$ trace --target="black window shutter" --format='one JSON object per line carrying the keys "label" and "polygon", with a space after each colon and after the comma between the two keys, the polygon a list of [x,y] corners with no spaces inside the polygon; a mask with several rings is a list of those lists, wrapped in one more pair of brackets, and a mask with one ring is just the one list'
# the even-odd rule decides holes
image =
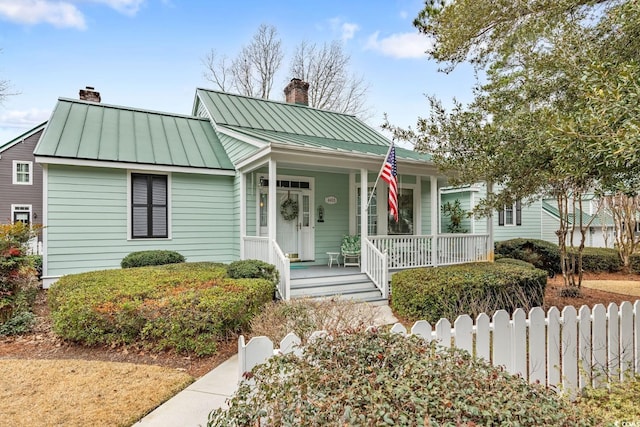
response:
{"label": "black window shutter", "polygon": [[498,211],[498,225],[500,226],[504,226],[505,219],[505,215],[504,208]]}
{"label": "black window shutter", "polygon": [[522,224],[521,215],[521,202],[522,201],[518,200],[516,202],[516,224],[517,226],[521,226]]}
{"label": "black window shutter", "polygon": [[167,198],[167,177],[162,175],[132,174],[132,238],[139,238],[168,237]]}

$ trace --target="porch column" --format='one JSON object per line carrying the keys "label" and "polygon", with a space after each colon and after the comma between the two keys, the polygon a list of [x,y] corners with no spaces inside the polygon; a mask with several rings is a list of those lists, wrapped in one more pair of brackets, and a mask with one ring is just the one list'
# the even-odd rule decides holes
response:
{"label": "porch column", "polygon": [[[368,192],[368,169],[360,169],[361,185],[361,208],[360,213],[361,223],[360,230],[361,242],[368,237],[368,206],[367,206],[369,197]],[[366,253],[367,252],[361,249],[361,272],[365,272],[365,267],[367,264]]]}
{"label": "porch column", "polygon": [[431,225],[430,223],[432,239],[432,264],[435,268],[438,264],[439,244],[438,240],[439,224],[439,212],[440,210],[439,203],[437,177],[432,175],[430,178],[430,193],[431,215]]}
{"label": "porch column", "polygon": [[[490,262],[494,262],[494,238],[493,215],[492,211],[490,211],[487,217],[487,223],[486,225],[488,237],[487,246],[487,260]],[[493,184],[491,181],[487,181],[486,186],[487,184],[487,195],[491,195],[493,192]]]}
{"label": "porch column", "polygon": [[240,172],[240,184],[239,217],[240,225],[239,229],[240,233],[240,259],[245,259],[245,247],[246,225],[246,197],[247,193],[246,184],[246,176],[244,172]]}
{"label": "porch column", "polygon": [[269,261],[272,265],[275,262],[273,252],[273,243],[276,239],[277,209],[277,164],[274,159],[270,158],[268,164],[268,174],[269,178],[268,193],[268,219],[267,221],[268,225],[269,251]]}

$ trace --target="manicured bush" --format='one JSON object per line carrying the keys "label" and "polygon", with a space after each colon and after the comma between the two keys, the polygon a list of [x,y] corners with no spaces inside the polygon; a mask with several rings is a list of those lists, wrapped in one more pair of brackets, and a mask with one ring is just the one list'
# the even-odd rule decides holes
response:
{"label": "manicured bush", "polygon": [[121,268],[128,268],[163,265],[179,263],[185,263],[185,258],[179,253],[174,251],[162,250],[151,250],[145,251],[133,252],[127,255],[121,262]]}
{"label": "manicured bush", "polygon": [[517,308],[529,309],[533,307],[542,305],[546,286],[547,275],[545,271],[504,263],[471,263],[459,265],[405,270],[394,274],[392,278],[392,307],[399,315],[414,320],[423,319],[433,323],[444,317],[453,322],[460,314],[467,314],[474,317],[483,312],[490,315],[497,310],[502,309],[511,312]]}
{"label": "manicured bush", "polygon": [[515,265],[528,268],[536,268],[534,265],[528,262],[517,259],[504,257],[499,258],[494,261],[497,263],[504,264]]}
{"label": "manicured bush", "polygon": [[54,332],[64,338],[89,345],[98,344],[109,344],[113,345],[137,343],[152,349],[174,349],[180,352],[207,355],[215,352],[217,341],[233,333],[247,329],[250,321],[273,296],[273,283],[263,279],[231,279],[226,276],[226,266],[222,264],[206,263],[184,263],[159,266],[117,270],[100,271],[64,276],[49,289],[49,299]]}
{"label": "manicured bush", "polygon": [[635,253],[630,256],[630,272],[638,274],[640,274],[640,255],[639,253]]}
{"label": "manicured bush", "polygon": [[279,280],[279,275],[274,265],[258,260],[253,259],[249,260],[241,260],[230,263],[227,268],[227,273],[230,278],[260,278],[268,280],[275,284],[277,284]]}
{"label": "manicured bush", "polygon": [[440,347],[414,336],[408,337],[376,331],[363,331],[352,334],[340,334],[322,338],[305,348],[303,356],[274,356],[244,376],[251,381],[243,381],[230,401],[228,409],[217,409],[209,415],[208,426],[375,426],[386,425],[409,426],[587,426],[595,423],[576,407],[545,387],[527,382],[479,359],[474,359],[464,350]]}
{"label": "manicured bush", "polygon": [[584,247],[582,255],[582,269],[586,272],[617,272],[623,267],[617,250],[608,248]]}
{"label": "manicured bush", "polygon": [[541,269],[554,274],[561,271],[560,258],[560,253],[558,245],[543,240],[535,239],[526,239],[518,238],[495,243],[495,253],[510,258],[522,260],[532,264],[537,268]]}

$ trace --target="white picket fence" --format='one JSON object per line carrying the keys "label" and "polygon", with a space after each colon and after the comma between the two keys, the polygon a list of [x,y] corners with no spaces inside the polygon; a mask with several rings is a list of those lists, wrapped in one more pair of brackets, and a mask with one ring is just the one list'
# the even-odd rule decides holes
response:
{"label": "white picket fence", "polygon": [[[434,327],[426,321],[417,321],[409,332],[399,322],[391,328],[394,333],[418,335],[428,341],[438,340],[441,345],[448,347],[454,345],[490,362],[495,366],[504,366],[508,372],[521,376],[532,383],[538,382],[552,388],[562,389],[571,393],[588,385],[599,387],[609,382],[620,381],[630,374],[640,374],[640,299],[633,304],[624,301],[619,307],[613,303],[606,307],[600,303],[592,308],[583,305],[578,311],[573,307],[569,306],[560,311],[554,306],[545,314],[541,307],[532,308],[527,315],[523,309],[517,309],[511,317],[505,310],[497,311],[492,318],[483,313],[476,318],[475,323],[469,315],[459,316],[453,325],[446,319],[439,320]],[[254,337],[248,343],[242,335],[238,341],[239,379],[255,366],[266,361],[274,355],[302,351],[299,338],[291,332],[280,343],[280,349],[274,349],[274,344],[266,337]],[[316,337],[324,332],[316,332]]]}

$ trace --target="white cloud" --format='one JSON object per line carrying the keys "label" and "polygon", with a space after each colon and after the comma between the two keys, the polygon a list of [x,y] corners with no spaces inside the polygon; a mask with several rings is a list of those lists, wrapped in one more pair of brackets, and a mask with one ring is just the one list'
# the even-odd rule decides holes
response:
{"label": "white cloud", "polygon": [[33,25],[45,22],[59,28],[69,28],[86,29],[86,23],[83,15],[74,5],[68,2],[64,2],[45,0],[0,0],[0,16],[7,20],[23,24]]}
{"label": "white cloud", "polygon": [[339,34],[342,41],[346,41],[352,39],[360,28],[359,24],[342,21],[342,18],[337,17],[329,20],[331,28],[334,32]]}
{"label": "white cloud", "polygon": [[409,16],[408,12],[403,10],[401,11],[400,11],[399,15],[401,19],[407,19]]}
{"label": "white cloud", "polygon": [[34,108],[27,110],[17,110],[3,111],[0,115],[0,128],[15,128],[19,129],[24,128],[29,128],[39,124],[49,119],[51,112],[50,110],[45,110]]}
{"label": "white cloud", "polygon": [[402,33],[392,34],[379,40],[379,32],[374,32],[368,39],[364,49],[377,51],[386,56],[390,56],[396,58],[421,58],[425,57],[425,52],[432,46],[432,42],[426,37],[418,33]]}
{"label": "white cloud", "polygon": [[130,16],[134,16],[146,0],[0,0],[0,17],[6,20],[22,24],[35,25],[42,23],[47,23],[59,28],[74,28],[82,30],[87,28],[85,17],[78,6],[89,2],[102,4],[123,14]]}

